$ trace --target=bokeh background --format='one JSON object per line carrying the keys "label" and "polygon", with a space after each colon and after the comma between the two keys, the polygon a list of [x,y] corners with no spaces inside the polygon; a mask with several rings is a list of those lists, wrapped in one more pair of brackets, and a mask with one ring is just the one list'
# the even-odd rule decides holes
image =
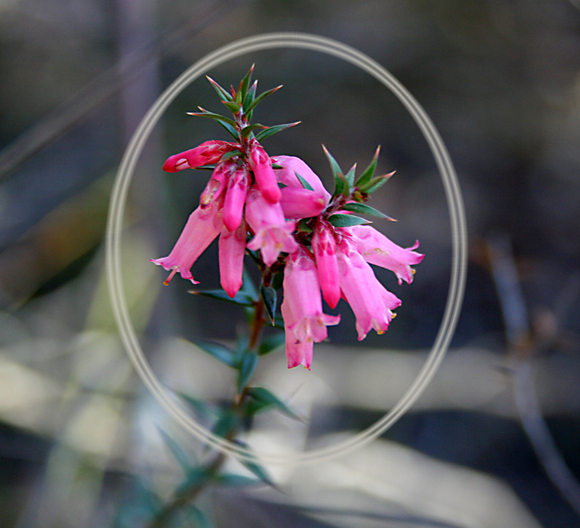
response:
{"label": "bokeh background", "polygon": [[[451,154],[463,195],[469,235],[469,264],[464,304],[450,351],[429,388],[409,413],[377,440],[359,451],[316,466],[269,468],[280,489],[212,489],[203,496],[201,504],[216,526],[351,526],[572,527],[580,525],[580,366],[579,351],[580,267],[580,3],[576,0],[441,0],[437,1],[211,0],[0,0],[0,525],[10,527],[143,526],[145,488],[167,499],[179,479],[179,468],[163,443],[162,430],[193,452],[199,443],[180,429],[142,386],[118,340],[107,293],[104,266],[104,238],[109,196],[123,152],[146,110],[176,77],[206,54],[234,40],[264,32],[301,31],[332,38],[361,50],[393,73],[428,112]],[[419,239],[425,256],[412,285],[399,286],[388,273],[376,273],[404,302],[388,334],[357,343],[349,307],[338,307],[344,321],[316,351],[312,373],[285,369],[282,350],[266,358],[257,377],[309,420],[306,426],[276,415],[256,424],[253,446],[282,454],[335,443],[373,424],[400,398],[418,372],[436,336],[444,311],[451,268],[450,224],[444,190],[429,148],[414,122],[394,96],[369,75],[338,59],[312,51],[277,49],[247,55],[206,72],[224,85],[236,84],[253,62],[261,91],[283,83],[284,88],[262,104],[254,117],[265,125],[300,120],[303,124],[264,141],[268,153],[300,155],[327,181],[330,173],[320,145],[325,144],[344,168],[366,165],[381,144],[380,171],[398,171],[374,198],[374,205],[399,221],[374,224],[404,247]],[[221,105],[204,77],[190,85],[170,107],[148,140],[132,182],[123,238],[123,278],[133,321],[151,366],[168,389],[217,401],[231,395],[232,377],[191,343],[200,339],[231,340],[244,318],[235,307],[188,294],[189,285],[178,278],[163,289],[164,272],[148,260],[168,253],[208,178],[205,172],[162,173],[163,159],[211,138],[226,139],[218,124],[185,115],[199,105],[218,112]],[[218,286],[214,246],[194,266],[194,275],[207,289]]]}

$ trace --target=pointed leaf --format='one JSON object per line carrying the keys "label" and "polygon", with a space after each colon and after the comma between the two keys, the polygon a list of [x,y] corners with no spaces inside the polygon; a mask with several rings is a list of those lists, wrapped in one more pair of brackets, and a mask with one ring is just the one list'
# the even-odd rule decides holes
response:
{"label": "pointed leaf", "polygon": [[232,150],[227,152],[222,156],[220,161],[224,161],[231,158],[238,156],[243,156],[243,153],[239,150]]}
{"label": "pointed leaf", "polygon": [[361,214],[365,214],[376,217],[389,220],[394,221],[394,219],[372,207],[362,203],[348,203],[343,206],[343,210],[351,211],[357,213]]}
{"label": "pointed leaf", "polygon": [[333,175],[335,178],[335,180],[338,175],[343,175],[342,169],[341,169],[339,165],[335,159],[326,148],[323,144],[322,146],[323,150],[330,164]]}
{"label": "pointed leaf", "polygon": [[222,102],[235,116],[239,113],[241,106],[241,101],[237,101],[238,97],[236,95],[236,101],[222,101]]}
{"label": "pointed leaf", "polygon": [[160,433],[165,444],[175,459],[185,472],[189,470],[194,467],[195,463],[191,456],[185,451],[181,445],[180,445],[163,430],[159,426],[158,428]]}
{"label": "pointed leaf", "polygon": [[275,487],[275,485],[265,469],[257,463],[256,459],[250,451],[251,451],[248,445],[244,442],[240,440],[236,440],[233,442],[244,448],[244,449],[250,453],[246,454],[252,459],[245,458],[240,458],[240,462],[250,471],[255,475],[262,481],[270,486]]}
{"label": "pointed leaf", "polygon": [[258,356],[254,353],[248,350],[242,357],[241,363],[239,367],[238,374],[238,384],[237,382],[238,391],[241,393],[248,383],[254,373],[258,363]]}
{"label": "pointed leaf", "polygon": [[272,352],[283,345],[285,341],[285,333],[275,333],[262,340],[262,341],[258,349],[258,355],[261,356],[268,354]]}
{"label": "pointed leaf", "polygon": [[278,90],[283,86],[281,85],[266,91],[261,94],[255,98],[252,102],[246,109],[246,113],[248,113],[252,112],[255,107],[264,99]]}
{"label": "pointed leaf", "polygon": [[213,290],[203,291],[189,290],[188,293],[202,296],[225,301],[235,304],[245,306],[253,306],[254,300],[246,293],[240,290],[232,299],[226,292],[222,290]]}
{"label": "pointed leaf", "polygon": [[258,124],[255,124],[247,126],[246,127],[242,129],[241,134],[243,137],[247,137],[256,129],[264,129],[268,128],[264,125]]}
{"label": "pointed leaf", "polygon": [[310,184],[307,180],[302,177],[299,173],[295,171],[295,174],[299,180],[303,188],[308,189],[306,190],[314,191],[313,187]]}
{"label": "pointed leaf", "polygon": [[219,485],[236,487],[240,487],[262,485],[261,481],[257,479],[241,475],[235,474],[222,474],[214,477],[214,483]]}
{"label": "pointed leaf", "polygon": [[217,436],[224,438],[226,438],[237,429],[240,423],[239,416],[228,410],[223,412],[222,416],[217,421],[211,431]]}
{"label": "pointed leaf", "polygon": [[267,389],[260,387],[252,387],[248,389],[248,395],[254,399],[257,403],[261,405],[259,411],[269,407],[273,407],[290,417],[297,420],[304,421],[300,416],[296,414],[293,410],[275,395]]}
{"label": "pointed leaf", "polygon": [[252,118],[251,117],[251,112],[249,113],[248,114],[247,109],[252,102],[254,101],[257,89],[257,87],[258,81],[256,80],[249,89],[244,99],[243,104],[244,113],[248,115],[248,119]]}
{"label": "pointed leaf", "polygon": [[373,176],[376,169],[378,158],[380,151],[380,146],[378,146],[371,162],[356,182],[356,186],[360,188],[360,187],[365,185],[369,183]]}
{"label": "pointed leaf", "polygon": [[185,517],[191,521],[196,528],[212,528],[212,524],[209,520],[207,516],[197,507],[193,505],[188,505],[182,509]]}
{"label": "pointed leaf", "polygon": [[216,415],[215,410],[211,408],[211,406],[204,401],[194,398],[180,391],[175,392],[196,412],[203,417],[207,419],[215,419]]}
{"label": "pointed leaf", "polygon": [[256,134],[256,140],[261,141],[281,131],[295,126],[302,122],[298,121],[292,123],[276,125],[267,128]]}
{"label": "pointed leaf", "polygon": [[356,172],[356,162],[347,173],[345,176],[345,179],[347,183],[349,188],[353,186]]}
{"label": "pointed leaf", "polygon": [[271,287],[267,287],[261,286],[260,292],[265,304],[266,310],[271,321],[273,322],[275,317],[277,298],[277,294],[275,289]]}
{"label": "pointed leaf", "polygon": [[206,76],[206,77],[218,94],[221,100],[226,101],[232,101],[232,98],[230,94],[214,80],[208,76]]}
{"label": "pointed leaf", "polygon": [[228,124],[235,128],[235,121],[231,119],[216,113],[207,111],[200,107],[201,112],[189,112],[186,114],[199,117],[207,117],[212,119],[218,121]]}
{"label": "pointed leaf", "polygon": [[365,219],[353,215],[339,214],[334,214],[327,219],[335,227],[349,227],[357,225],[367,224],[371,223]]}
{"label": "pointed leaf", "polygon": [[178,496],[195,486],[202,486],[206,482],[210,480],[210,476],[207,471],[204,467],[195,467],[190,469],[187,473],[185,480],[179,485],[175,491],[175,495]]}
{"label": "pointed leaf", "polygon": [[248,88],[250,84],[252,75],[255,65],[253,63],[249,70],[240,83],[240,87],[239,87],[238,91],[241,95],[240,103],[244,101],[247,94]]}
{"label": "pointed leaf", "polygon": [[243,274],[243,281],[242,286],[240,291],[246,295],[249,298],[254,301],[258,301],[258,292],[252,279],[246,269],[244,269]]}
{"label": "pointed leaf", "polygon": [[361,191],[367,194],[371,194],[377,190],[389,180],[396,171],[391,172],[391,173],[373,178],[370,182],[361,187],[359,187]]}
{"label": "pointed leaf", "polygon": [[224,345],[215,342],[207,341],[197,343],[197,346],[223,363],[230,367],[234,368],[238,367],[234,351]]}

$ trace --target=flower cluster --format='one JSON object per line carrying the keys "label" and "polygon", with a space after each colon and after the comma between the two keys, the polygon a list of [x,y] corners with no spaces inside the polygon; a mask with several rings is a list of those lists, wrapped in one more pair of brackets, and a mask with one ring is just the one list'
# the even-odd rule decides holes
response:
{"label": "flower cluster", "polygon": [[354,213],[389,218],[364,202],[392,175],[374,176],[379,149],[368,167],[359,178],[355,178],[355,166],[345,174],[331,155],[324,149],[334,174],[335,190],[332,195],[326,190],[321,180],[303,160],[292,156],[268,156],[260,143],[263,138],[298,123],[270,127],[249,124],[252,112],[258,102],[278,88],[256,96],[256,82],[250,86],[251,69],[237,90],[227,91],[210,79],[222,101],[232,112],[234,120],[203,110],[195,115],[214,118],[232,135],[234,141],[208,141],[193,149],[171,156],[163,165],[164,170],[174,172],[189,168],[213,168],[212,175],[200,198],[200,204],[190,216],[176,244],[168,256],[152,261],[171,272],[165,284],[177,273],[196,284],[191,271],[193,264],[210,243],[219,236],[219,260],[221,285],[230,297],[235,297],[242,285],[243,261],[246,250],[255,252],[263,267],[274,273],[283,272],[283,300],[281,309],[285,330],[286,352],[289,369],[301,364],[309,370],[312,359],[313,343],[327,339],[327,326],[339,324],[339,317],[323,313],[322,298],[333,309],[343,297],[354,311],[359,341],[372,329],[379,333],[386,331],[401,301],[377,280],[370,263],[394,271],[399,281],[411,282],[414,276],[411,266],[420,262],[424,256],[414,251],[418,245],[405,249],[395,244]]}

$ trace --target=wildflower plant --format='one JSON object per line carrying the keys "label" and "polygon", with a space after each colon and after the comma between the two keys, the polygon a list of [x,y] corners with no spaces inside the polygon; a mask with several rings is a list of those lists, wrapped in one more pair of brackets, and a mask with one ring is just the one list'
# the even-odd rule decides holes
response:
{"label": "wildflower plant", "polygon": [[[355,165],[345,172],[323,146],[334,180],[334,192],[327,191],[321,180],[303,160],[289,155],[269,156],[261,144],[267,137],[293,126],[299,122],[270,126],[250,123],[256,106],[280,86],[257,95],[257,81],[252,82],[253,66],[236,89],[227,90],[208,77],[230,117],[200,108],[190,115],[209,118],[221,125],[231,137],[230,141],[212,140],[168,158],[162,168],[169,173],[189,169],[210,169],[212,174],[170,255],[151,261],[170,272],[165,285],[177,274],[197,285],[191,270],[196,260],[215,239],[219,237],[219,267],[222,290],[200,291],[196,293],[234,303],[245,308],[249,327],[247,334],[240,336],[234,349],[218,343],[200,343],[201,348],[237,373],[237,386],[234,401],[222,407],[213,422],[212,433],[250,449],[236,438],[243,426],[250,423],[254,415],[267,409],[275,409],[295,418],[295,414],[281,399],[265,388],[250,385],[260,356],[275,351],[284,342],[288,368],[302,365],[310,371],[314,345],[327,339],[327,327],[340,323],[340,316],[323,313],[323,299],[332,309],[344,298],[355,314],[358,339],[363,340],[371,329],[381,334],[387,330],[401,301],[384,287],[376,277],[371,264],[393,271],[399,282],[412,283],[414,271],[412,267],[422,261],[423,255],[417,252],[418,242],[410,248],[402,248],[373,228],[365,217],[393,220],[365,202],[394,174],[375,175],[379,153],[377,149],[368,167],[357,177]],[[240,476],[221,474],[224,453],[215,453],[204,464],[193,465],[183,462],[183,455],[175,455],[187,474],[184,483],[176,492],[174,501],[157,511],[151,526],[161,526],[208,485],[239,483]],[[244,270],[244,255],[248,255],[260,270],[261,282],[257,288]],[[247,458],[242,461],[260,482],[272,483],[262,467]],[[262,339],[263,327],[269,323],[285,330]],[[190,403],[198,410],[204,405],[191,399]],[[168,439],[169,448],[176,454],[177,447]],[[190,506],[197,517],[204,514]]]}

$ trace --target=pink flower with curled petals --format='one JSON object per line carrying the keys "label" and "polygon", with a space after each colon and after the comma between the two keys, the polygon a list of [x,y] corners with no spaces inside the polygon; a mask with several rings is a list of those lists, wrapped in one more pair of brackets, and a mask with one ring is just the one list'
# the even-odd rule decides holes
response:
{"label": "pink flower with curled petals", "polygon": [[247,226],[243,219],[240,224],[234,231],[230,231],[224,226],[219,239],[219,258],[220,280],[221,285],[228,295],[233,298],[242,286],[243,267],[246,242]]}
{"label": "pink flower with curled petals", "polygon": [[334,235],[334,229],[327,221],[320,219],[317,223],[314,230],[312,241],[312,247],[315,258],[319,281],[324,298],[331,308],[335,308],[339,301],[341,296],[339,282],[338,265],[336,255],[336,243]]}
{"label": "pink flower with curled petals", "polygon": [[226,152],[241,148],[239,144],[217,140],[211,140],[203,143],[197,147],[169,157],[165,162],[162,169],[167,172],[177,172],[189,168],[195,168],[219,162],[219,161]]}
{"label": "pink flower with curled petals", "polygon": [[245,166],[237,168],[228,181],[227,192],[225,197],[223,217],[225,225],[229,231],[236,231],[242,222],[243,212],[246,198],[250,182],[248,172]]}
{"label": "pink flower with curled petals", "polygon": [[254,233],[254,237],[247,246],[251,250],[260,250],[264,263],[270,267],[276,260],[281,252],[292,253],[299,247],[292,234],[295,228],[295,222],[285,220],[283,212],[279,203],[272,204],[266,200],[257,188],[251,188],[247,196],[245,218]]}
{"label": "pink flower with curled petals", "polygon": [[297,157],[281,155],[272,157],[273,163],[282,167],[281,169],[275,169],[276,176],[279,182],[287,186],[303,188],[303,186],[296,174],[300,175],[324,201],[325,205],[329,203],[331,196],[325,188],[321,180],[307,164],[301,159]]}
{"label": "pink flower with curled petals", "polygon": [[412,251],[419,246],[418,240],[411,248],[402,248],[394,243],[384,235],[375,229],[369,226],[355,226],[347,229],[353,235],[352,239],[361,254],[366,261],[370,263],[387,269],[395,273],[400,285],[403,280],[410,284],[413,279],[413,271],[411,266],[420,263],[425,255]]}
{"label": "pink flower with curled petals", "polygon": [[356,327],[359,340],[363,340],[372,328],[380,335],[387,330],[393,316],[392,310],[400,306],[401,302],[395,295],[390,292],[379,282],[370,266],[363,258],[349,238],[345,236],[338,245],[337,257],[339,273],[339,280],[342,293],[354,312],[356,319]]}
{"label": "pink flower with curled petals", "polygon": [[289,369],[302,363],[309,370],[312,357],[312,346],[314,342],[321,342],[327,338],[327,326],[339,324],[340,317],[324,314],[322,310],[322,301],[316,266],[312,256],[306,248],[301,246],[287,258],[283,284],[284,292],[284,298],[281,309],[284,320],[286,335],[287,356]]}
{"label": "pink flower with curled petals", "polygon": [[326,204],[323,198],[315,192],[299,187],[292,187],[288,186],[281,189],[281,198],[280,203],[285,217],[289,219],[299,219],[317,216],[325,209]]}
{"label": "pink flower with curled petals", "polygon": [[268,202],[273,204],[279,202],[281,195],[280,189],[273,169],[271,160],[263,148],[256,139],[252,139],[250,142],[249,163],[255,178],[258,187],[262,195]]}

